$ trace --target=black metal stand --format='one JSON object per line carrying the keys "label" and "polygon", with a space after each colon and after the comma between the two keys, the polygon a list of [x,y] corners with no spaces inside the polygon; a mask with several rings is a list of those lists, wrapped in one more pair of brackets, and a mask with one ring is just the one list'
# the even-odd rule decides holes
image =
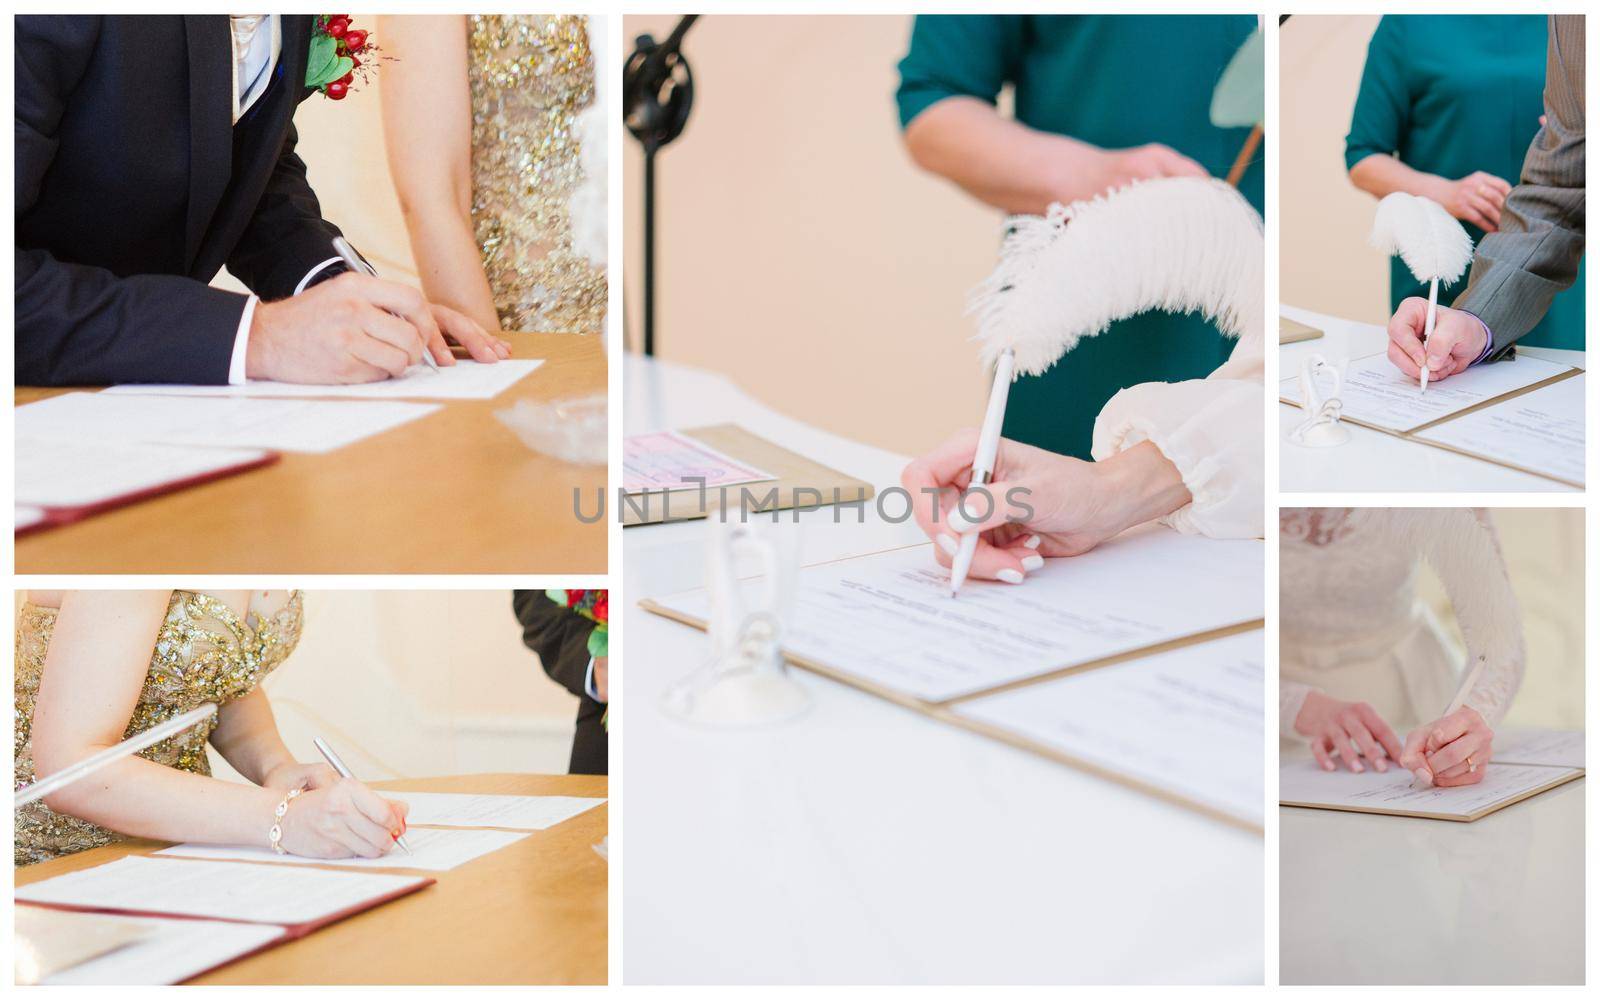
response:
{"label": "black metal stand", "polygon": [[693,76],[681,49],[682,39],[699,15],[685,15],[664,42],[658,43],[648,34],[637,37],[634,51],[624,66],[623,95],[625,123],[631,134],[640,142],[645,158],[643,205],[644,209],[643,288],[643,351],[647,356],[655,353],[655,220],[656,153],[683,133],[693,101]]}

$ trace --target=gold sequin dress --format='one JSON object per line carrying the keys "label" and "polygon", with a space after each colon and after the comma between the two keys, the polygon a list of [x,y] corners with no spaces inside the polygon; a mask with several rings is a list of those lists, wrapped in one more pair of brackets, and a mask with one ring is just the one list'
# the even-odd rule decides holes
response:
{"label": "gold sequin dress", "polygon": [[[252,691],[266,674],[280,665],[298,644],[303,620],[302,594],[294,591],[282,608],[265,618],[251,611],[242,618],[229,606],[214,598],[193,592],[175,591],[156,637],[146,680],[123,738],[129,737],[209,702],[223,705]],[[19,614],[15,645],[15,679],[14,788],[19,788],[35,779],[30,726],[58,610],[26,603]],[[52,811],[42,802],[34,802],[15,813],[15,865],[26,865],[101,846],[123,838],[115,832],[76,817]],[[217,721],[216,717],[140,752],[139,756],[162,765],[209,776],[206,747]]]}
{"label": "gold sequin dress", "polygon": [[486,274],[503,329],[517,331],[598,333],[603,330],[607,295],[606,272],[572,250],[568,201],[581,179],[577,116],[594,99],[593,64],[584,15],[471,15],[469,33],[469,73],[472,114],[472,216]]}

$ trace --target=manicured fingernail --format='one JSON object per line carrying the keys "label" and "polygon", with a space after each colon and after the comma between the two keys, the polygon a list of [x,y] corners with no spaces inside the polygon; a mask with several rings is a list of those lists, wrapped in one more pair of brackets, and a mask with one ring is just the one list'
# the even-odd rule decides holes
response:
{"label": "manicured fingernail", "polygon": [[957,542],[952,536],[941,533],[935,537],[936,542],[945,553],[952,556],[956,555],[959,547]]}
{"label": "manicured fingernail", "polygon": [[1002,581],[1011,584],[1020,584],[1024,582],[1024,577],[1023,573],[1013,569],[1009,569],[1000,570],[997,574],[997,578]]}
{"label": "manicured fingernail", "polygon": [[1323,767],[1325,771],[1331,771],[1335,770],[1335,765],[1331,761],[1323,762]]}
{"label": "manicured fingernail", "polygon": [[1387,770],[1387,764],[1381,757],[1374,762],[1374,767],[1381,773],[1385,773]]}
{"label": "manicured fingernail", "polygon": [[960,508],[956,507],[950,511],[947,517],[947,523],[950,530],[958,534],[964,534],[972,529],[974,523],[964,516]]}
{"label": "manicured fingernail", "polygon": [[1414,777],[1419,781],[1431,784],[1432,778],[1428,771],[1420,768],[1413,771]]}
{"label": "manicured fingernail", "polygon": [[1021,563],[1025,570],[1030,572],[1041,568],[1044,564],[1044,558],[1038,555],[1030,555],[1022,558]]}
{"label": "manicured fingernail", "polygon": [[1363,773],[1365,769],[1359,760],[1352,762],[1352,770],[1357,773]]}
{"label": "manicured fingernail", "polygon": [[1030,549],[1038,549],[1043,541],[1039,535],[1031,535],[1023,542],[1024,546]]}

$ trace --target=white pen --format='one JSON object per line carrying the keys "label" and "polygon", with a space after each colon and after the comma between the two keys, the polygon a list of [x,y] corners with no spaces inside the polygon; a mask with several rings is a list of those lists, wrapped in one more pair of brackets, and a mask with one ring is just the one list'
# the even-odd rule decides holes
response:
{"label": "white pen", "polygon": [[[354,271],[376,277],[376,271],[362,259],[342,236],[338,236],[333,239],[332,244],[335,251],[347,266]],[[440,372],[439,366],[432,356],[431,352],[425,344],[422,354],[423,361],[434,372]]]}
{"label": "white pen", "polygon": [[[972,467],[970,487],[985,486],[991,481],[1003,424],[1010,385],[1013,379],[1015,362],[1014,351],[1007,349],[997,358],[994,379]],[[952,597],[957,595],[969,572],[979,539],[979,531],[969,531],[962,536],[952,563],[950,592]]]}
{"label": "white pen", "polygon": [[1434,277],[1430,282],[1429,303],[1425,321],[1425,327],[1423,339],[1424,353],[1424,362],[1419,368],[1419,394],[1425,393],[1429,380],[1429,371],[1426,356],[1426,347],[1435,325],[1437,312],[1438,277]]}
{"label": "white pen", "polygon": [[[333,750],[321,737],[314,737],[314,744],[331,767],[343,777],[354,780],[354,775]],[[413,853],[405,841],[403,833],[395,835],[396,843],[409,854]]]}
{"label": "white pen", "polygon": [[134,754],[207,719],[217,712],[217,706],[211,702],[203,705],[66,767],[15,792],[14,808],[20,808],[80,779],[117,759]]}
{"label": "white pen", "polygon": [[[1449,717],[1461,708],[1481,674],[1485,660],[1481,654],[1477,661],[1468,672],[1454,697],[1440,718]],[[1413,789],[1418,789],[1432,786],[1431,778],[1425,780],[1420,772],[1414,772]]]}

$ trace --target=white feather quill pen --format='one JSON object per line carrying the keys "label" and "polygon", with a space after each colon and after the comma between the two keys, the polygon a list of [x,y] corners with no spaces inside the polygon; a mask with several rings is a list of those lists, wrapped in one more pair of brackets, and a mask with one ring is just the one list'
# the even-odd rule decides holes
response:
{"label": "white feather quill pen", "polygon": [[[1429,301],[1422,343],[1426,344],[1436,322],[1438,289],[1441,283],[1447,286],[1461,277],[1472,259],[1473,244],[1464,227],[1439,204],[1429,199],[1402,192],[1393,192],[1379,201],[1369,239],[1371,245],[1392,255],[1398,254],[1417,280],[1429,283]],[[1420,389],[1425,390],[1429,375],[1428,367],[1424,363],[1419,374]]]}
{"label": "white feather quill pen", "polygon": [[1006,350],[1014,351],[1017,374],[1041,374],[1085,337],[1103,333],[1113,322],[1145,311],[1196,312],[1215,323],[1226,336],[1259,341],[1264,337],[1264,256],[1261,218],[1238,191],[1222,181],[1208,178],[1170,178],[1144,181],[1091,201],[1051,206],[1048,215],[1011,217],[997,270],[974,292],[969,309],[977,315],[984,363],[992,367]]}

